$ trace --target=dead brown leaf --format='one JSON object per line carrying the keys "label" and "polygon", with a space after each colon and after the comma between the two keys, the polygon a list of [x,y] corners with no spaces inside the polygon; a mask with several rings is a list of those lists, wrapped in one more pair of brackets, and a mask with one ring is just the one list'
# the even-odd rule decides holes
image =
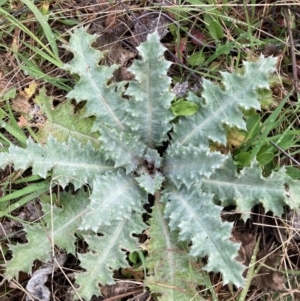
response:
{"label": "dead brown leaf", "polygon": [[146,40],[148,33],[153,33],[156,29],[161,39],[167,35],[168,31],[167,27],[170,22],[165,16],[157,14],[157,12],[149,13],[149,12],[139,17],[138,18],[140,22],[137,22],[134,27],[134,36],[135,44],[137,45]]}
{"label": "dead brown leaf", "polygon": [[30,100],[31,98],[34,94],[37,88],[37,84],[34,81],[29,84],[28,88],[25,88],[24,91],[20,91],[15,99],[12,100],[12,104],[11,106],[14,111],[19,113],[24,114],[30,115],[32,110],[31,107]]}
{"label": "dead brown leaf", "polygon": [[[267,257],[264,263],[265,265],[260,269],[258,274],[253,279],[251,285],[254,286],[259,290],[265,290],[269,289],[275,291],[280,291],[284,290],[284,278],[282,273],[276,270],[276,263],[280,257],[280,253],[272,253],[269,255],[265,252],[258,252],[257,257],[257,269],[260,259]],[[257,241],[257,237],[247,232],[240,232],[234,231],[233,234],[234,238],[232,239],[235,241],[241,241],[241,246],[238,255],[236,259],[244,265],[248,267],[251,261],[251,259]],[[274,270],[269,268],[267,266],[274,268]],[[243,276],[246,277],[246,271]]]}
{"label": "dead brown leaf", "polygon": [[255,247],[256,241],[256,236],[255,236],[250,233],[239,233],[235,231],[234,231],[233,235],[234,239],[232,239],[236,242],[241,242],[241,246],[237,256],[236,260],[240,261],[243,265],[248,266],[251,260],[252,255]]}
{"label": "dead brown leaf", "polygon": [[[269,254],[266,260],[265,263],[266,266],[263,266],[260,270],[258,276],[253,279],[252,284],[256,286],[258,290],[265,290],[270,289],[274,291],[280,291],[284,290],[284,278],[282,273],[278,271],[271,269],[270,270],[267,266],[268,266],[272,268],[276,268],[276,264],[279,258],[280,254],[275,253]],[[260,257],[263,258],[265,254],[260,254]]]}
{"label": "dead brown leaf", "polygon": [[30,126],[35,127],[39,127],[45,123],[45,117],[43,113],[40,109],[38,105],[34,103],[33,97],[37,90],[37,83],[33,81],[29,85],[29,86],[22,91],[19,92],[15,99],[12,100],[11,106],[14,111],[21,114],[19,118],[18,125],[21,127]]}

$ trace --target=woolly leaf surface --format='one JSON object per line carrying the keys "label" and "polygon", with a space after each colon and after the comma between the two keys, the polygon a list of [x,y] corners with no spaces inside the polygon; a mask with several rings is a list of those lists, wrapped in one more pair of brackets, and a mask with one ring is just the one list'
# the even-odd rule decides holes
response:
{"label": "woolly leaf surface", "polygon": [[155,32],[148,35],[148,39],[137,48],[142,59],[134,62],[129,70],[135,77],[135,81],[130,81],[126,94],[133,98],[128,103],[126,123],[131,129],[141,137],[141,141],[149,147],[154,148],[162,143],[163,141],[168,140],[167,133],[171,128],[170,121],[174,118],[170,110],[171,102],[174,97],[173,93],[169,92],[169,87],[172,80],[166,75],[171,63],[165,60],[163,55],[165,50],[159,40],[158,32]]}
{"label": "woolly leaf surface", "polygon": [[148,254],[146,263],[150,274],[145,280],[145,284],[150,287],[152,293],[160,294],[159,300],[162,301],[179,300],[183,301],[198,300],[203,300],[199,295],[196,289],[196,287],[204,283],[202,273],[196,259],[188,255],[188,248],[186,243],[178,242],[178,235],[175,231],[171,232],[168,226],[167,221],[163,216],[163,206],[157,201],[153,208],[148,234],[150,238],[148,245]]}
{"label": "woolly leaf surface", "polygon": [[166,153],[164,157],[163,168],[163,172],[171,182],[175,184],[178,189],[183,184],[189,189],[193,184],[197,183],[201,183],[202,179],[210,176],[214,171],[214,170],[222,165],[222,163],[227,157],[217,152],[210,152],[208,148],[204,147],[196,147],[192,145],[184,146],[180,145],[180,144],[176,142],[168,148]]}
{"label": "woolly leaf surface", "polygon": [[226,222],[222,222],[220,215],[222,208],[212,203],[212,195],[201,192],[199,186],[195,185],[188,190],[183,187],[179,190],[175,187],[169,186],[164,193],[162,199],[166,205],[165,210],[165,217],[169,219],[169,225],[172,231],[179,230],[179,240],[182,241],[192,242],[190,253],[191,256],[208,257],[208,261],[204,269],[210,272],[221,272],[223,276],[223,284],[232,283],[239,287],[244,284],[244,280],[242,276],[243,270],[243,266],[234,259],[238,254],[239,244],[234,243],[229,240],[231,234],[232,224]]}
{"label": "woolly leaf surface", "polygon": [[148,148],[145,154],[145,158],[148,163],[153,165],[155,169],[160,169],[162,165],[162,158],[157,151],[158,150]]}
{"label": "woolly leaf surface", "polygon": [[253,162],[250,167],[245,168],[239,173],[237,172],[235,167],[231,158],[226,161],[223,167],[217,170],[215,174],[211,176],[211,178],[203,180],[202,189],[204,191],[214,194],[214,200],[217,202],[221,202],[222,206],[236,205],[238,211],[242,212],[243,217],[245,220],[250,217],[251,208],[260,203],[263,205],[266,211],[272,211],[276,216],[281,216],[283,212],[283,206],[287,205],[294,209],[298,208],[300,205],[300,192],[299,183],[293,180],[286,174],[284,168],[278,172],[274,172],[268,177],[263,177],[261,169],[256,162]]}
{"label": "woolly leaf surface", "polygon": [[44,219],[43,217],[44,224],[43,226],[39,223],[24,226],[24,230],[28,241],[26,244],[9,245],[13,255],[12,259],[6,263],[5,279],[10,279],[17,276],[20,271],[21,271],[31,274],[31,269],[34,261],[37,260],[44,262],[51,260],[51,249],[52,251],[51,239],[54,238],[53,245],[75,255],[75,246],[76,238],[74,234],[76,233],[81,221],[81,214],[84,210],[86,205],[85,204],[88,197],[86,193],[79,191],[78,193],[74,194],[63,192],[60,195],[61,209],[53,205],[53,216],[51,217],[49,204],[43,204]]}
{"label": "woolly leaf surface", "polygon": [[91,44],[96,41],[98,35],[91,35],[87,33],[85,29],[82,27],[75,30],[71,37],[67,49],[73,53],[74,57],[69,63],[64,66],[64,69],[80,76],[80,80],[76,84],[72,91],[69,92],[67,96],[74,99],[78,102],[87,101],[86,106],[86,116],[95,116],[95,118],[93,130],[98,130],[99,124],[105,124],[114,128],[121,130],[125,129],[123,122],[126,112],[124,109],[126,102],[122,97],[124,90],[124,85],[122,82],[116,83],[109,83],[109,79],[113,78],[113,73],[119,68],[115,64],[109,67],[98,64],[104,57],[102,52],[91,47]]}
{"label": "woolly leaf surface", "polygon": [[86,254],[78,254],[81,265],[86,271],[81,273],[76,273],[76,282],[79,286],[78,291],[81,297],[90,300],[93,295],[100,296],[100,291],[98,285],[99,283],[103,285],[107,284],[109,285],[114,284],[113,271],[118,269],[129,267],[129,263],[126,259],[126,251],[131,252],[138,250],[138,239],[132,235],[134,234],[138,234],[147,228],[147,225],[143,223],[141,215],[133,213],[129,219],[125,219],[112,222],[110,226],[103,226],[99,231],[103,236],[84,235],[84,239],[88,244],[89,250]]}
{"label": "woolly leaf surface", "polygon": [[139,137],[132,134],[127,133],[123,132],[118,132],[112,129],[109,129],[105,127],[101,127],[101,137],[99,138],[102,143],[102,147],[108,159],[112,159],[115,163],[115,167],[122,167],[126,168],[126,173],[129,173],[135,170],[143,161],[144,153],[146,149],[146,145],[145,145],[139,141]]}
{"label": "woolly leaf surface", "polygon": [[246,129],[243,117],[242,109],[247,110],[252,108],[257,110],[261,109],[257,97],[256,89],[261,88],[269,88],[268,81],[268,76],[275,68],[276,58],[270,57],[264,58],[262,55],[257,62],[244,62],[244,74],[239,74],[235,73],[231,74],[225,72],[221,73],[223,80],[221,86],[203,78],[203,87],[202,100],[190,92],[188,100],[193,102],[199,106],[199,110],[192,116],[180,118],[178,123],[174,127],[173,140],[177,140],[180,144],[185,145],[192,144],[196,146],[201,145],[208,145],[209,140],[226,145],[226,132],[224,125],[231,127],[235,127],[239,129]]}
{"label": "woolly leaf surface", "polygon": [[143,188],[148,194],[150,194],[154,195],[154,193],[160,189],[165,178],[160,172],[154,172],[156,173],[152,174],[145,173],[136,178],[137,183],[138,181],[139,186]]}
{"label": "woolly leaf surface", "polygon": [[92,229],[95,233],[103,225],[109,225],[116,220],[121,220],[124,218],[130,218],[132,210],[141,214],[143,211],[143,206],[147,201],[147,194],[139,186],[132,175],[126,175],[120,171],[117,173],[111,173],[96,177],[93,186],[94,188],[90,197],[90,202],[87,207],[88,211],[84,214],[82,223],[80,228],[84,230]]}
{"label": "woolly leaf surface", "polygon": [[14,169],[26,169],[32,166],[32,173],[41,176],[42,178],[46,178],[47,172],[52,170],[52,176],[60,185],[64,187],[69,183],[73,183],[77,189],[86,183],[92,183],[93,179],[98,175],[114,169],[113,162],[105,160],[104,155],[94,148],[90,143],[83,145],[75,139],[70,137],[66,142],[62,143],[50,136],[45,145],[35,143],[30,139],[27,140],[27,146],[25,149],[11,144],[8,153],[0,153],[0,166],[3,168],[9,164],[14,164]]}

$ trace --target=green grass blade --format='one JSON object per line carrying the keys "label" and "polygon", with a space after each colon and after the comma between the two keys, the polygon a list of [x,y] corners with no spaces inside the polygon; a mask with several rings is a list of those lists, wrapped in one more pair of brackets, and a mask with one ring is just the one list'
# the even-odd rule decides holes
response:
{"label": "green grass blade", "polygon": [[262,133],[259,141],[255,146],[251,154],[250,159],[251,161],[255,159],[260,149],[265,142],[266,140],[268,135],[273,127],[274,123],[281,111],[284,105],[291,95],[292,93],[291,91],[282,101],[278,106],[267,119],[264,123],[265,127]]}
{"label": "green grass blade", "polygon": [[43,31],[46,37],[53,52],[54,56],[55,59],[59,61],[59,57],[57,45],[55,39],[55,37],[48,23],[47,17],[43,15],[32,1],[26,0],[22,0],[22,1],[32,12],[35,16],[38,22],[39,22],[43,29]]}
{"label": "green grass blade", "polygon": [[34,33],[33,33],[17,19],[0,7],[0,15],[1,15],[11,22],[12,24],[16,26],[25,33],[27,34],[35,41],[50,55],[54,57],[54,58],[56,57],[51,50],[38,39]]}
{"label": "green grass blade", "polygon": [[71,88],[63,83],[66,80],[62,78],[56,78],[46,74],[35,64],[20,53],[15,53],[20,59],[25,64],[20,66],[21,69],[25,72],[26,72],[35,79],[41,79],[47,82],[48,82],[54,86],[64,90],[66,91],[70,91],[72,89]]}
{"label": "green grass blade", "polygon": [[[10,218],[14,220],[17,218],[9,214],[11,213],[11,212],[25,205],[29,202],[39,197],[45,193],[50,190],[49,182],[44,182],[48,184],[46,185],[41,189],[35,191],[23,197],[16,202],[11,205],[10,205],[4,210],[0,211],[0,217],[5,216]],[[23,223],[24,223],[24,220],[17,220]]]}
{"label": "green grass blade", "polygon": [[36,53],[38,54],[44,59],[50,62],[59,68],[60,68],[64,65],[63,64],[58,58],[54,58],[41,50],[40,49],[36,47],[31,45],[24,41],[21,41],[23,44],[32,50]]}
{"label": "green grass blade", "polygon": [[50,182],[48,181],[44,181],[36,184],[32,184],[22,189],[17,190],[5,196],[0,198],[0,202],[4,202],[10,200],[16,199],[37,191],[45,188],[49,189]]}
{"label": "green grass blade", "polygon": [[26,137],[20,128],[17,128],[3,121],[2,120],[1,127],[4,129],[17,139],[24,147],[26,144],[27,137],[26,139]]}

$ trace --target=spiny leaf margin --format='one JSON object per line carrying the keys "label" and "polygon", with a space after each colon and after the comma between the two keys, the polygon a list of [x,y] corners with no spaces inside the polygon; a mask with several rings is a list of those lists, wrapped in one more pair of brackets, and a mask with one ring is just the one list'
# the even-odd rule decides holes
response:
{"label": "spiny leaf margin", "polygon": [[79,286],[77,290],[80,296],[89,301],[93,295],[97,296],[101,295],[98,285],[98,283],[103,285],[108,284],[110,285],[115,283],[113,276],[113,271],[122,268],[130,267],[126,257],[126,251],[131,252],[140,250],[137,237],[133,237],[133,234],[139,234],[147,228],[147,226],[142,220],[141,214],[136,213],[132,213],[129,219],[116,220],[108,226],[104,226],[99,229],[99,233],[103,236],[88,235],[84,235],[84,239],[88,244],[89,250],[86,254],[78,254],[81,265],[81,267],[87,271],[75,274],[76,282]]}
{"label": "spiny leaf margin", "polygon": [[210,152],[207,147],[196,147],[192,145],[184,146],[180,144],[177,141],[169,147],[164,155],[163,168],[163,172],[174,185],[179,189],[183,183],[188,189],[194,184],[200,184],[203,178],[209,178],[214,171],[214,170],[222,166],[222,162],[226,160],[226,156],[221,154],[218,152]]}
{"label": "spiny leaf margin", "polygon": [[222,208],[212,203],[213,195],[207,194],[200,191],[200,186],[194,185],[188,191],[184,186],[179,190],[174,186],[169,185],[162,195],[162,202],[166,205],[165,210],[165,217],[169,219],[169,226],[172,231],[179,231],[179,241],[192,241],[192,245],[189,254],[194,257],[203,257],[208,256],[208,262],[204,269],[210,272],[221,272],[223,276],[223,284],[232,283],[239,287],[244,285],[244,279],[242,275],[244,268],[241,264],[234,259],[238,254],[239,244],[231,242],[229,239],[231,235],[232,224],[226,222],[222,222],[220,215]]}
{"label": "spiny leaf margin", "polygon": [[102,153],[95,149],[89,141],[86,145],[82,145],[77,139],[71,137],[66,141],[62,143],[58,141],[50,135],[47,141],[44,145],[36,143],[30,138],[27,141],[27,145],[26,149],[11,144],[8,153],[0,153],[0,167],[3,168],[10,164],[14,164],[14,168],[26,170],[27,168],[32,167],[32,173],[46,179],[48,171],[52,171],[52,178],[64,188],[70,183],[74,184],[75,188],[77,189],[84,185],[93,181],[97,175],[102,174],[110,170],[114,170],[114,165],[112,161],[107,161]]}
{"label": "spiny leaf margin", "polygon": [[168,140],[167,134],[171,128],[170,121],[174,118],[171,112],[171,102],[175,95],[168,90],[172,79],[166,75],[171,63],[165,60],[163,56],[166,49],[160,42],[159,34],[156,32],[148,35],[147,41],[143,43],[137,48],[142,59],[134,62],[129,70],[135,77],[135,81],[131,81],[125,94],[134,98],[128,102],[126,124],[130,127],[132,131],[140,136],[142,142],[152,149],[162,144],[162,142]]}
{"label": "spiny leaf margin", "polygon": [[89,141],[91,141],[94,147],[99,147],[100,142],[97,138],[99,137],[99,133],[92,133],[91,131],[93,124],[93,118],[86,118],[84,114],[84,108],[75,112],[75,107],[69,99],[61,103],[54,108],[53,103],[53,97],[47,96],[45,86],[39,92],[39,93],[34,99],[35,104],[39,107],[41,112],[47,117],[43,124],[38,124],[38,129],[37,136],[41,144],[45,143],[50,135],[56,138],[57,140],[62,142],[67,140],[71,136],[78,140],[80,143],[85,144]]}
{"label": "spiny leaf margin", "polygon": [[300,208],[300,190],[299,183],[291,179],[286,173],[284,167],[277,172],[273,172],[270,176],[264,177],[260,168],[257,162],[252,162],[250,166],[243,169],[238,173],[231,157],[229,158],[221,168],[217,170],[209,179],[204,179],[201,188],[205,192],[213,194],[215,202],[220,203],[224,207],[232,205],[237,205],[237,211],[241,212],[244,220],[247,220],[250,216],[251,209],[256,205],[260,203],[263,205],[266,211],[271,211],[277,216],[283,215],[283,207],[287,205],[294,209]]}
{"label": "spiny leaf margin", "polygon": [[122,132],[120,133],[112,129],[103,126],[99,129],[101,129],[101,135],[99,139],[102,142],[101,147],[106,156],[107,159],[112,159],[115,163],[115,168],[120,167],[124,167],[127,174],[131,172],[136,170],[139,165],[143,162],[143,158],[147,147],[146,145],[139,141],[139,137],[131,133]]}
{"label": "spiny leaf margin", "polygon": [[135,179],[132,175],[126,175],[121,169],[116,173],[108,173],[101,176],[97,176],[93,184],[94,188],[90,197],[90,202],[87,208],[88,211],[84,214],[82,223],[79,228],[82,230],[92,230],[96,233],[104,225],[108,226],[116,220],[121,220],[125,218],[130,218],[132,212],[137,212],[141,214],[144,211],[143,206],[147,201],[147,195],[144,190],[141,189]]}
{"label": "spiny leaf margin", "polygon": [[99,65],[99,63],[104,57],[102,52],[91,47],[92,43],[95,42],[98,36],[96,34],[92,35],[88,34],[85,28],[82,27],[75,29],[66,48],[74,54],[74,58],[69,63],[64,65],[64,69],[80,76],[80,80],[76,84],[72,91],[68,93],[67,97],[75,99],[77,102],[86,101],[86,116],[95,116],[93,131],[97,131],[102,123],[103,124],[123,131],[125,128],[123,121],[126,115],[124,108],[126,102],[121,95],[124,93],[124,82],[112,83],[107,82],[113,77],[113,73],[120,67],[116,65],[109,66]]}
{"label": "spiny leaf margin", "polygon": [[192,116],[180,118],[178,123],[174,125],[172,136],[173,140],[177,140],[180,144],[185,145],[191,144],[195,146],[208,146],[211,141],[226,145],[226,130],[224,126],[233,127],[245,130],[246,128],[242,110],[246,110],[253,109],[260,110],[260,102],[259,104],[256,89],[263,88],[269,89],[268,78],[269,74],[275,70],[276,58],[260,56],[256,62],[243,62],[244,70],[243,74],[222,72],[221,75],[223,79],[221,86],[203,78],[203,93],[201,98],[190,92],[187,98],[189,101],[193,102],[199,106],[199,110]]}
{"label": "spiny leaf margin", "polygon": [[[11,260],[6,262],[5,279],[9,280],[18,276],[20,270],[21,271],[31,274],[31,269],[34,261],[39,260],[43,262],[47,262],[51,260],[51,254],[52,246],[55,246],[75,255],[75,245],[76,239],[75,235],[81,222],[81,215],[85,208],[86,200],[89,195],[82,190],[80,190],[75,194],[62,192],[60,196],[61,208],[54,206],[52,207],[53,216],[50,215],[51,209],[49,204],[43,204],[42,206],[44,214],[44,223],[43,227],[39,222],[32,225],[25,225],[24,228],[28,242],[25,244],[19,244],[9,246],[13,256]],[[50,244],[53,237],[54,241]]]}
{"label": "spiny leaf margin", "polygon": [[179,300],[184,301],[197,300],[203,300],[197,292],[196,287],[204,283],[201,268],[197,265],[196,258],[189,257],[187,243],[178,242],[178,233],[175,231],[170,232],[167,222],[163,215],[164,207],[156,198],[149,223],[150,225],[148,234],[150,238],[148,244],[148,255],[146,261],[150,276],[146,276],[145,283],[150,288],[152,293],[161,294],[159,301]]}

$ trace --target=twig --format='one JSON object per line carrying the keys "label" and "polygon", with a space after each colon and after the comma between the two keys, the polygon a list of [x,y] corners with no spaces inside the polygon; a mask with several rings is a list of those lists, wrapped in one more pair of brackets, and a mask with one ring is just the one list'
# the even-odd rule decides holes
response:
{"label": "twig", "polygon": [[128,292],[114,296],[104,299],[102,300],[105,301],[113,301],[121,299],[121,298],[129,296],[135,294],[139,293],[143,293],[143,289],[136,289],[136,290]]}
{"label": "twig", "polygon": [[272,141],[269,142],[275,147],[286,156],[292,161],[299,166],[300,166],[300,164],[297,160],[292,157],[286,152]]}
{"label": "twig", "polygon": [[291,28],[291,21],[288,15],[287,11],[291,12],[290,11],[289,6],[288,9],[284,9],[284,14],[287,26],[289,38],[290,46],[290,53],[292,61],[293,77],[294,86],[297,92],[298,91],[299,93],[299,81],[297,73],[297,66],[295,52],[295,48],[293,36]]}

